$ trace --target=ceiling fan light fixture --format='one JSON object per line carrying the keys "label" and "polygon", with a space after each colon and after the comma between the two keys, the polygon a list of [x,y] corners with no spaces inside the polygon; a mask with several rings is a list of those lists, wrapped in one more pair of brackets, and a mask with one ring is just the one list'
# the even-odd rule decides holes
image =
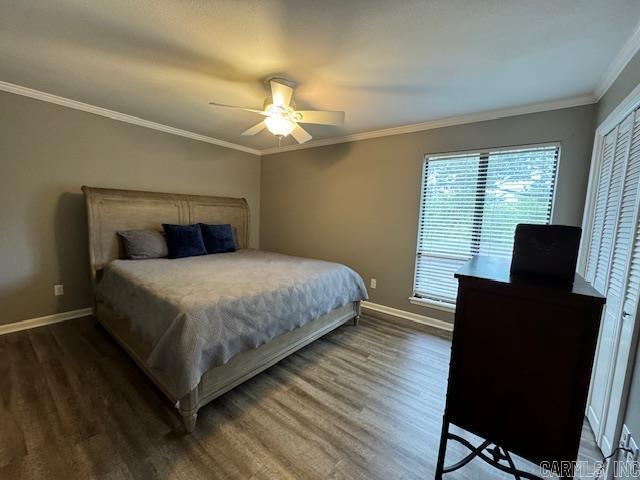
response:
{"label": "ceiling fan light fixture", "polygon": [[212,106],[230,108],[262,115],[264,120],[242,132],[241,136],[252,136],[262,132],[265,128],[279,139],[278,144],[280,145],[282,138],[291,135],[299,145],[309,141],[313,137],[300,124],[334,125],[338,126],[343,125],[345,113],[341,111],[306,110],[298,111],[293,100],[294,88],[280,79],[271,78],[269,82],[271,90],[271,95],[264,99],[262,110],[210,102]]}
{"label": "ceiling fan light fixture", "polygon": [[282,116],[269,116],[265,118],[264,122],[270,132],[276,136],[285,137],[292,133],[294,129],[296,124],[292,121]]}

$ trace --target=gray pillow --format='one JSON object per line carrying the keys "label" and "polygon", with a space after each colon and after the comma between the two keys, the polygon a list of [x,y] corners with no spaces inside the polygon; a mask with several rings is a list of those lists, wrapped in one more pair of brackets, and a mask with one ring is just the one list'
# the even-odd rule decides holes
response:
{"label": "gray pillow", "polygon": [[164,236],[161,232],[150,230],[128,230],[117,232],[123,243],[126,258],[135,260],[142,259],[165,258],[168,254],[168,249],[166,240]]}

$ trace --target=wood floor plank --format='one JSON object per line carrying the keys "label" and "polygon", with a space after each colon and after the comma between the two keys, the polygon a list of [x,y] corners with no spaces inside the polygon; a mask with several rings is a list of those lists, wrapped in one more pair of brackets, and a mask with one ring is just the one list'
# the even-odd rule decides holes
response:
{"label": "wood floor plank", "polygon": [[[75,478],[191,480],[195,479],[246,480],[328,479],[337,480],[433,479],[446,389],[450,341],[409,325],[364,317],[357,328],[346,324],[221,397],[201,410],[195,432],[186,436],[171,404],[91,317],[0,337],[0,478],[41,479]],[[463,469],[446,476],[447,480],[505,479],[510,478],[475,460]],[[601,458],[588,426],[584,427],[580,458],[593,461]],[[465,450],[452,444],[448,450],[447,464],[465,455]],[[518,461],[525,470],[536,472],[535,466]]]}

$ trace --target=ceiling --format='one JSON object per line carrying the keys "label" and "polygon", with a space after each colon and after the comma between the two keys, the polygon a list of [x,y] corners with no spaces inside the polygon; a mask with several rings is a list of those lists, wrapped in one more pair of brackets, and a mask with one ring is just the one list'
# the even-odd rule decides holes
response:
{"label": "ceiling", "polygon": [[298,83],[295,98],[298,107],[347,111],[344,127],[308,126],[315,139],[335,137],[479,112],[550,101],[592,93],[602,81],[612,61],[636,29],[640,15],[639,0],[345,0],[333,1],[269,0],[180,1],[172,0],[0,0],[0,80],[149,120],[158,123],[257,149],[276,147],[277,139],[266,131],[254,137],[240,137],[241,132],[261,120],[255,114],[214,108],[206,104],[210,101],[260,108],[267,93],[266,77],[281,76]]}

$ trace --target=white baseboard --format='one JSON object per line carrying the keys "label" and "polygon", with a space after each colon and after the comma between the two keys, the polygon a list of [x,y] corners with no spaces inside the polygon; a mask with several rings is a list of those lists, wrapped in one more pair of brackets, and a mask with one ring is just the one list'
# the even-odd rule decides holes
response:
{"label": "white baseboard", "polygon": [[0,335],[6,334],[38,327],[57,323],[90,315],[93,313],[93,309],[89,307],[45,316],[29,319],[4,325],[0,325]]}
{"label": "white baseboard", "polygon": [[[93,314],[93,309],[89,307],[25,320],[0,326],[0,335],[57,323]],[[453,324],[430,317],[366,301],[362,301],[361,307],[370,310],[401,318],[449,332],[453,332]]]}
{"label": "white baseboard", "polygon": [[363,300],[361,307],[366,310],[367,309],[378,312],[397,317],[439,329],[444,331],[451,332],[453,331],[453,324],[451,323],[440,320],[430,317],[382,305]]}

